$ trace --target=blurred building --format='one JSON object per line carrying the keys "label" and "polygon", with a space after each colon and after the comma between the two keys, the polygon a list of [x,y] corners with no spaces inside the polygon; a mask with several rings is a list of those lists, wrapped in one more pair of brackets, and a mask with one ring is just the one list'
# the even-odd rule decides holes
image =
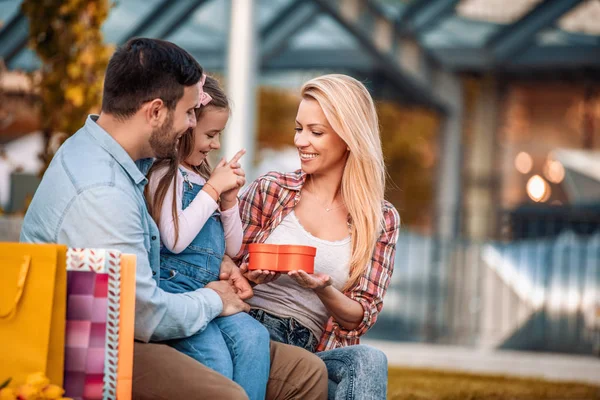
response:
{"label": "blurred building", "polygon": [[[221,74],[234,101],[233,118],[225,137],[224,153],[231,154],[242,145],[250,147],[249,177],[270,169],[297,168],[283,138],[270,129],[275,126],[291,138],[294,113],[293,102],[258,89],[267,87],[292,93],[308,78],[328,72],[348,73],[365,82],[380,105],[385,150],[393,181],[387,193],[409,223],[398,247],[396,273],[378,330],[381,336],[402,339],[530,349],[588,352],[600,345],[600,194],[597,153],[600,139],[600,1],[476,0],[130,0],[117,2],[103,28],[105,41],[118,45],[135,36],[149,36],[173,41],[191,52],[208,72]],[[36,71],[40,62],[27,46],[28,22],[20,11],[20,0],[0,1],[0,55],[7,68],[1,81],[0,146],[6,155],[9,144],[35,130],[35,93],[25,84],[8,84],[20,80],[17,71]],[[23,178],[16,179],[10,196],[0,196],[1,205],[18,211],[28,194]],[[2,157],[13,170],[27,157],[12,157]],[[0,190],[9,187],[5,173],[0,176]]]}

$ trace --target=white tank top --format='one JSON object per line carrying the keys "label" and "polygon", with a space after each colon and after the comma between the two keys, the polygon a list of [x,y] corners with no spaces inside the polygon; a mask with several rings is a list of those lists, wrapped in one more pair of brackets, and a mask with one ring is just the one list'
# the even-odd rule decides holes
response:
{"label": "white tank top", "polygon": [[[254,295],[248,302],[252,308],[257,308],[278,316],[288,318],[292,317],[304,326],[311,330],[317,339],[321,337],[325,324],[329,318],[330,314],[315,293],[310,289],[301,288],[292,278],[282,274],[276,281],[266,284],[261,284],[254,287]],[[340,291],[348,279],[351,250],[351,242],[350,237],[337,241],[328,241],[315,237],[306,231],[292,210],[274,230],[265,242],[269,244],[289,244],[313,246],[317,248],[315,260],[315,272],[327,274],[332,277],[332,285]]]}

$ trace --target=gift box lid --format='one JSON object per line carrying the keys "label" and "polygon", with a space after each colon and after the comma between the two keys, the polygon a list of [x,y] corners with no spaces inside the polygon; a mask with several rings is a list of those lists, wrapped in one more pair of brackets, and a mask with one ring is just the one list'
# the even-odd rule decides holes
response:
{"label": "gift box lid", "polygon": [[295,254],[311,256],[315,257],[316,253],[316,248],[312,246],[298,245],[287,245],[265,244],[249,244],[249,253],[261,253],[284,254]]}

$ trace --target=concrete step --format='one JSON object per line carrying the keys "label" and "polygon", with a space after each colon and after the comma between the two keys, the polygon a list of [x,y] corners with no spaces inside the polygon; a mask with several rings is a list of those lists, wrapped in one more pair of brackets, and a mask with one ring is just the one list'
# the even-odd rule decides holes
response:
{"label": "concrete step", "polygon": [[361,343],[370,345],[381,350],[387,355],[390,366],[437,369],[485,374],[506,375],[510,376],[538,378],[557,381],[567,381],[582,382],[600,385],[600,359],[592,356],[582,356],[553,353],[545,353],[499,350],[483,350],[456,346],[421,344],[374,340],[370,339],[361,341]]}

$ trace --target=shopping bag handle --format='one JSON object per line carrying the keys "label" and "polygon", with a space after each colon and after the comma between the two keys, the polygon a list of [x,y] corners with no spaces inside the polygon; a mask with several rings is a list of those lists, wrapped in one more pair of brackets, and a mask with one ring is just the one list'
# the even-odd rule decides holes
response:
{"label": "shopping bag handle", "polygon": [[11,317],[16,311],[17,306],[22,296],[26,280],[30,266],[31,262],[31,255],[25,255],[23,262],[20,269],[17,281],[17,290],[14,301],[8,311],[4,312],[0,312],[0,319],[7,319]]}

